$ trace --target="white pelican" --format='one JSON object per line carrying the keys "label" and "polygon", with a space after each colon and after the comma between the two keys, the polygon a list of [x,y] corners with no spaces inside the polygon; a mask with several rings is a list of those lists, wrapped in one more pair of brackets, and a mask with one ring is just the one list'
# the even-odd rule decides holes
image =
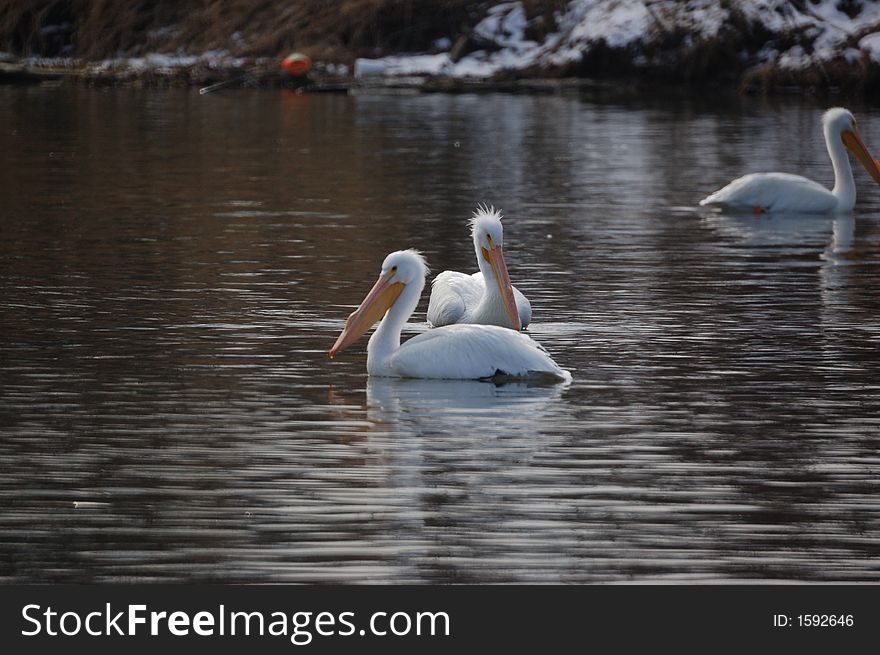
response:
{"label": "white pelican", "polygon": [[434,278],[427,315],[428,323],[434,327],[463,323],[494,325],[520,330],[529,324],[531,317],[530,302],[511,284],[503,254],[503,231],[500,211],[482,205],[473,214],[471,221],[471,230],[479,272],[469,275],[453,271],[444,271]]}
{"label": "white pelican", "polygon": [[874,179],[880,184],[880,168],[869,152],[861,137],[852,113],[844,108],[831,108],[823,116],[823,128],[825,141],[833,166],[835,183],[832,190],[804,177],[783,173],[760,173],[746,175],[737,179],[700,201],[700,205],[730,210],[748,210],[759,214],[772,211],[807,213],[835,213],[852,211],[857,196],[852,171],[846,150],[851,151]]}
{"label": "white pelican", "polygon": [[390,253],[383,262],[379,278],[360,305],[348,318],[344,329],[329,352],[330,359],[354,342],[381,318],[381,323],[370,338],[367,348],[367,370],[371,376],[446,379],[466,379],[549,377],[570,382],[571,375],[556,364],[542,347],[525,334],[497,326],[481,325],[451,325],[424,332],[400,344],[401,329],[417,306],[428,272],[424,258],[413,249]]}

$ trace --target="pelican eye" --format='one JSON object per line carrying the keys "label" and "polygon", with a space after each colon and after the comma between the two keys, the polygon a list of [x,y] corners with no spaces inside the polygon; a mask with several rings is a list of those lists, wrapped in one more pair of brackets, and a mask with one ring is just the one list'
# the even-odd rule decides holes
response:
{"label": "pelican eye", "polygon": [[398,266],[396,265],[390,269],[389,275],[392,276],[396,274],[398,270]]}

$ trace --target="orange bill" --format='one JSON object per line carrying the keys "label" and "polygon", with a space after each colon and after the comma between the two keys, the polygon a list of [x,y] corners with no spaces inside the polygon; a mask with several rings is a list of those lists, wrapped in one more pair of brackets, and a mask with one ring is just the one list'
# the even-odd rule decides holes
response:
{"label": "orange bill", "polygon": [[872,177],[876,182],[880,183],[880,163],[872,157],[861,137],[857,129],[853,126],[853,130],[844,131],[841,138],[844,144],[856,157],[865,169]]}
{"label": "orange bill", "polygon": [[401,282],[391,283],[387,276],[381,276],[357,309],[349,315],[343,330],[329,352],[329,356],[331,359],[338,353],[352,344],[386,314],[396,301],[406,286]]}
{"label": "orange bill", "polygon": [[522,329],[513,289],[503,255],[503,250],[501,246],[497,246],[489,250],[483,247],[482,252],[485,259],[490,263],[499,288],[501,292],[504,304],[511,322],[512,328],[518,332]]}

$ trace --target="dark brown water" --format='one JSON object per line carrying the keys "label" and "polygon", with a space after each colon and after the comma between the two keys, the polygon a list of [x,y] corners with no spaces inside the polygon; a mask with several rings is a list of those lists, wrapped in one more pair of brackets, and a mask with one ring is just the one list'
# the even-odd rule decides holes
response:
{"label": "dark brown water", "polygon": [[[440,95],[299,96],[276,92],[111,91],[37,87],[0,92],[0,581],[35,581],[584,582],[638,580],[880,580],[880,189],[858,168],[859,204],[854,218],[704,216],[688,208],[727,180],[754,169],[799,172],[829,184],[831,175],[815,105],[622,104],[572,96]],[[367,379],[364,340],[331,363],[325,354],[391,249],[418,247],[435,270],[475,268],[465,220],[478,202],[498,204],[506,213],[505,249],[513,281],[533,301],[533,334],[575,378],[569,387]],[[866,142],[880,154],[880,114],[856,108]]]}

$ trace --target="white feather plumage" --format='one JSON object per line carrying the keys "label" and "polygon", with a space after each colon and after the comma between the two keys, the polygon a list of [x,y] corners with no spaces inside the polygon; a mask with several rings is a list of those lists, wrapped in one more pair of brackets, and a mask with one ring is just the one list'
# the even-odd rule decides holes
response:
{"label": "white feather plumage", "polygon": [[[842,108],[831,108],[823,114],[823,132],[828,152],[832,161],[835,179],[834,187],[830,190],[818,183],[801,176],[778,172],[749,174],[734,180],[727,185],[700,201],[700,205],[731,211],[806,213],[828,213],[852,211],[856,200],[856,190],[852,170],[843,139],[844,133],[848,133],[858,140],[857,151],[864,148],[851,112]],[[865,148],[862,162],[876,180],[880,172]]]}
{"label": "white feather plumage", "polygon": [[[433,281],[427,316],[428,323],[434,327],[456,324],[477,323],[510,327],[510,320],[495,288],[487,289],[487,277],[494,286],[495,279],[481,255],[482,241],[488,235],[492,235],[497,245],[503,244],[503,231],[501,225],[502,213],[494,207],[479,205],[469,221],[477,262],[481,270],[470,275],[454,271],[442,271]],[[525,328],[531,321],[531,306],[528,300],[516,287],[512,288],[521,327]]]}
{"label": "white feather plumage", "polygon": [[[428,271],[423,256],[413,251],[397,251],[389,255],[383,263],[380,283],[404,285],[402,291],[383,317],[368,343],[367,370],[373,376],[443,379],[483,379],[501,376],[512,378],[551,377],[560,381],[571,381],[570,373],[558,366],[544,349],[527,335],[513,330],[491,325],[453,325],[437,328],[418,335],[400,344],[401,330],[416,308]],[[363,303],[352,316],[370,309]],[[337,343],[341,342],[348,329],[348,323]]]}

